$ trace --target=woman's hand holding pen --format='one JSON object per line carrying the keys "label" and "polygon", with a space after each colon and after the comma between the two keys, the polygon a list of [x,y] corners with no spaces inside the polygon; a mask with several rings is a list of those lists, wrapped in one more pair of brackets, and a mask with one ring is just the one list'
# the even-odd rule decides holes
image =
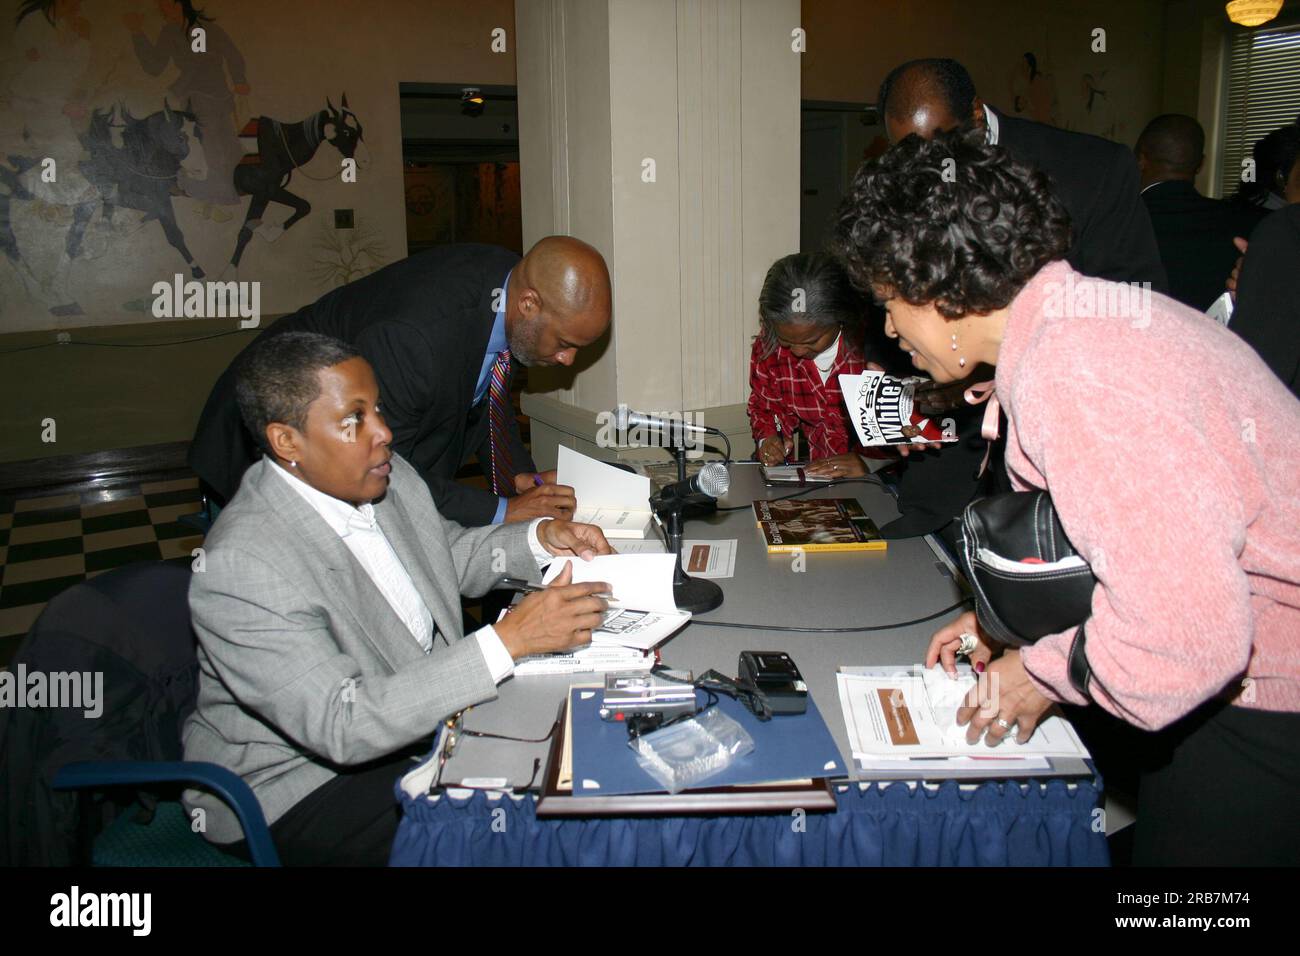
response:
{"label": "woman's hand holding pen", "polygon": [[[590,643],[592,630],[600,626],[608,605],[598,594],[611,592],[611,586],[606,582],[572,583],[572,565],[568,565],[543,591],[528,594],[494,625],[497,634],[513,660],[533,654],[566,650]],[[543,526],[555,522],[543,522]]]}
{"label": "woman's hand holding pen", "polygon": [[791,438],[778,435],[770,435],[762,440],[758,447],[758,458],[762,464],[771,466],[780,464],[786,461],[793,448],[793,443]]}

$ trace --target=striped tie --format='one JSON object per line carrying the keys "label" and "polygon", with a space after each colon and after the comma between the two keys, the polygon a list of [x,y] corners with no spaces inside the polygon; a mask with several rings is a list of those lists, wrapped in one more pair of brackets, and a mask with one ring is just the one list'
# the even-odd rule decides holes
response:
{"label": "striped tie", "polygon": [[515,471],[511,458],[507,432],[507,423],[512,413],[509,388],[511,356],[509,350],[502,350],[497,356],[491,370],[488,398],[488,408],[490,419],[489,441],[491,460],[491,479],[493,492],[499,496],[508,497],[515,495],[514,477]]}

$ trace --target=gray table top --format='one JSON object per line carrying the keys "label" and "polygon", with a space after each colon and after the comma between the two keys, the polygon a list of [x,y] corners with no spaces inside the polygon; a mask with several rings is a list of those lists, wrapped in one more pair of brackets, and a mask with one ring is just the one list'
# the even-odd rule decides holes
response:
{"label": "gray table top", "polygon": [[[715,611],[700,615],[660,647],[665,665],[700,672],[712,668],[733,676],[742,650],[786,651],[795,659],[848,767],[853,765],[834,675],[844,665],[910,665],[921,661],[933,631],[958,614],[955,610],[929,622],[876,632],[828,634],[781,632],[710,626],[710,621],[802,627],[878,626],[925,617],[960,600],[961,592],[924,538],[891,541],[886,552],[809,553],[803,556],[803,571],[797,571],[793,554],[768,554],[750,508],[687,521],[684,536],[693,539],[738,539],[734,578],[718,580],[725,602]],[[465,717],[465,727],[520,737],[541,737],[549,729],[570,684],[603,683],[603,675],[511,677],[500,685],[498,700],[475,706]],[[545,757],[547,746],[465,737],[444,770],[444,782],[473,777],[506,777],[517,786],[528,781],[535,756]],[[877,484],[852,483],[814,491],[806,497],[856,497],[879,526],[899,515],[893,497]],[[765,487],[758,466],[739,464],[731,467],[731,488],[719,507],[747,505],[754,499],[779,497],[795,489]]]}

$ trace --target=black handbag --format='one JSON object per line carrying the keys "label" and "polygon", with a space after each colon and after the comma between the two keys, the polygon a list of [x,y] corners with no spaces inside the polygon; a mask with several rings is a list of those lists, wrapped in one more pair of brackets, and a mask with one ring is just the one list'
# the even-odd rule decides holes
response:
{"label": "black handbag", "polygon": [[1091,602],[1096,580],[1091,568],[1068,541],[1047,491],[999,493],[968,504],[962,516],[960,562],[974,593],[979,626],[994,640],[1016,647],[1026,646],[1044,636],[1078,628],[1069,653],[1069,674],[1072,685],[1087,697],[1091,673],[1087,663],[1085,623],[1091,612]]}

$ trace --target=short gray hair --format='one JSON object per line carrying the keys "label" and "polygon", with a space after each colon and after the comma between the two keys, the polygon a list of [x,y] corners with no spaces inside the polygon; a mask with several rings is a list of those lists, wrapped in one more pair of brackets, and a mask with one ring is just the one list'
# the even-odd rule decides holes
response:
{"label": "short gray hair", "polygon": [[266,437],[266,427],[272,423],[283,423],[303,432],[310,404],[320,395],[318,372],[362,354],[346,342],[322,334],[295,331],[263,336],[241,355],[236,366],[235,392],[243,421],[265,453],[271,453]]}

